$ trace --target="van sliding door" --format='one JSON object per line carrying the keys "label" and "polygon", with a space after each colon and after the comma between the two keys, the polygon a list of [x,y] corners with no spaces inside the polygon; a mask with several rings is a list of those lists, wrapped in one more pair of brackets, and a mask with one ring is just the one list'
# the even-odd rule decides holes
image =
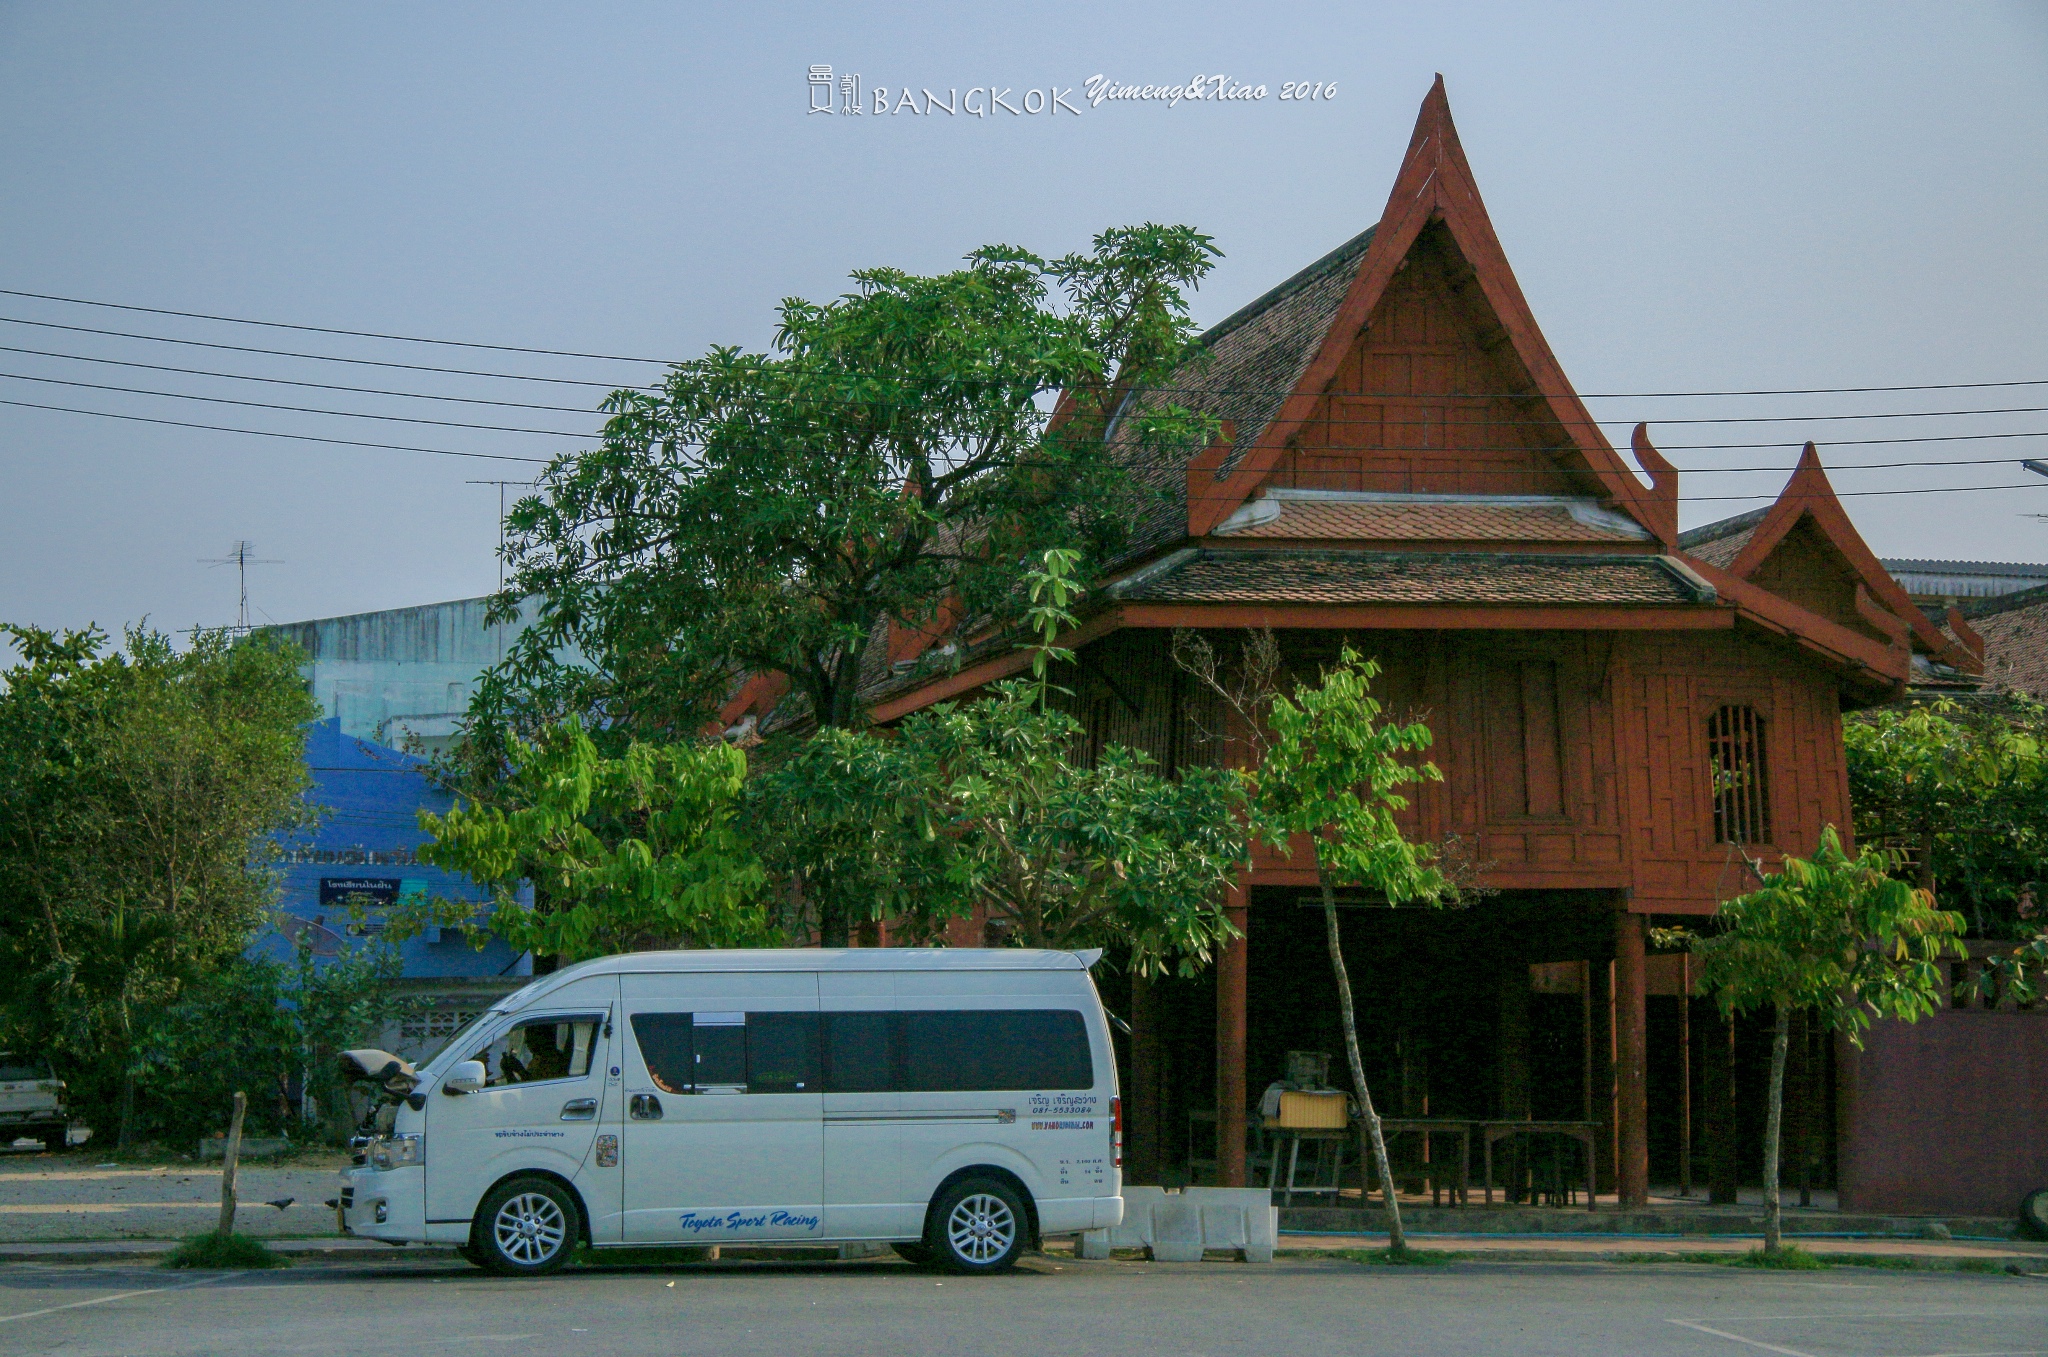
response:
{"label": "van sliding door", "polygon": [[631,1242],[716,1244],[744,1240],[791,1240],[822,1238],[822,1124],[818,1074],[817,981],[811,973],[628,975],[621,978],[625,1016],[624,1240]]}

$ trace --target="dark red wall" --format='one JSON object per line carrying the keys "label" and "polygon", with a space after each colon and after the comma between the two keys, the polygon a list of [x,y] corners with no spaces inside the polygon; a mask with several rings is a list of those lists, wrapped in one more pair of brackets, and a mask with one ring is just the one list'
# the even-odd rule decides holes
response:
{"label": "dark red wall", "polygon": [[1914,1024],[1878,1020],[1865,1034],[1860,1052],[1843,1040],[1838,1047],[1840,1079],[1840,1197],[1843,1210],[1916,1214],[2013,1215],[2024,1192],[2048,1185],[2048,1013],[1966,1009],[1944,1011]]}

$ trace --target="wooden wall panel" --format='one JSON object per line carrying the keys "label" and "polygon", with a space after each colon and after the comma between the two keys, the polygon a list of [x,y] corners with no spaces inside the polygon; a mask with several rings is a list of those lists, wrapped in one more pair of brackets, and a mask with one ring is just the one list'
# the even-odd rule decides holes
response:
{"label": "wooden wall panel", "polygon": [[[1411,805],[1399,817],[1405,833],[1435,843],[1454,835],[1483,869],[1482,882],[1503,889],[1629,889],[1637,911],[1702,914],[1755,884],[1740,856],[1716,840],[1706,721],[1723,704],[1750,705],[1763,720],[1774,842],[1751,849],[1768,864],[1781,852],[1811,853],[1825,824],[1847,825],[1847,785],[1837,690],[1827,672],[1763,641],[1728,632],[1655,634],[1374,632],[1349,635],[1301,631],[1282,633],[1288,681],[1312,678],[1345,641],[1383,665],[1374,689],[1391,721],[1423,720],[1434,734],[1428,757],[1445,776],[1410,788]],[[1056,700],[1085,721],[1084,758],[1111,742],[1145,750],[1165,769],[1240,761],[1246,750],[1225,746],[1222,705],[1172,663],[1167,633],[1129,630],[1092,645],[1056,678],[1074,693]],[[1314,857],[1303,841],[1291,857],[1262,848],[1254,858],[1254,883],[1311,885]],[[1234,656],[1235,634],[1218,631],[1213,643]]]}
{"label": "wooden wall panel", "polygon": [[1468,276],[1446,233],[1431,228],[1420,237],[1291,448],[1277,463],[1267,482],[1282,487],[1402,493],[1578,494],[1600,493],[1583,474],[1561,469],[1552,452],[1567,442],[1512,355],[1488,340],[1500,329],[1476,289],[1453,281]]}

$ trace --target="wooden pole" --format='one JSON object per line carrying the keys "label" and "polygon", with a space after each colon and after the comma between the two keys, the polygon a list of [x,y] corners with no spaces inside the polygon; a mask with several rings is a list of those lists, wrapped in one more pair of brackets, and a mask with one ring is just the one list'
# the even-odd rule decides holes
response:
{"label": "wooden pole", "polygon": [[1131,1087],[1127,1095],[1129,1135],[1126,1150],[1126,1181],[1136,1184],[1158,1185],[1164,1156],[1161,1132],[1158,1017],[1154,982],[1146,976],[1134,974],[1131,981]]}
{"label": "wooden pole", "polygon": [[1216,984],[1217,1019],[1216,1140],[1218,1184],[1229,1187],[1243,1187],[1246,1182],[1245,1122],[1247,1106],[1247,999],[1248,945],[1244,933],[1247,923],[1247,893],[1242,885],[1232,885],[1225,916],[1241,934],[1219,949]]}
{"label": "wooden pole", "polygon": [[1625,908],[1616,913],[1615,1014],[1617,1159],[1616,1171],[1618,1208],[1639,1209],[1648,1205],[1648,1175],[1646,977],[1644,917]]}
{"label": "wooden pole", "polygon": [[1679,1034],[1681,1090],[1679,1148],[1680,1166],[1680,1197],[1692,1196],[1692,1113],[1693,1101],[1690,1026],[1690,1009],[1691,1001],[1689,952],[1681,952],[1678,957],[1680,964],[1679,1005],[1680,1030]]}
{"label": "wooden pole", "polygon": [[236,1194],[236,1173],[247,1102],[245,1092],[238,1090],[234,1095],[231,1123],[224,1150],[220,1215],[216,1232],[222,1239],[232,1235],[237,1207]]}

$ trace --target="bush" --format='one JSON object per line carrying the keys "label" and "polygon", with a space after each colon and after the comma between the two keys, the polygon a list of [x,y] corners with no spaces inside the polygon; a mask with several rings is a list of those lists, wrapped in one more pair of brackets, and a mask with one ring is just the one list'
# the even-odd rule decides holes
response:
{"label": "bush", "polygon": [[186,1238],[160,1265],[172,1269],[220,1269],[249,1270],[289,1266],[289,1260],[275,1253],[255,1238],[237,1234],[222,1235],[211,1231]]}
{"label": "bush", "polygon": [[1735,1261],[1734,1266],[1771,1269],[1796,1270],[1820,1270],[1827,1267],[1826,1263],[1795,1244],[1786,1244],[1772,1251],[1761,1247],[1752,1250]]}
{"label": "bush", "polygon": [[[365,946],[325,962],[303,950],[288,964],[237,957],[186,989],[178,1001],[147,1015],[136,1045],[137,1093],[132,1134],[188,1148],[201,1137],[220,1133],[236,1089],[249,1093],[245,1135],[318,1136],[322,1109],[342,1108],[346,1097],[335,1071],[335,1053],[373,1038],[398,1005],[388,994],[388,982],[398,973],[396,955],[387,947]],[[314,1120],[305,1120],[294,1092],[303,1088],[315,1105]]]}

